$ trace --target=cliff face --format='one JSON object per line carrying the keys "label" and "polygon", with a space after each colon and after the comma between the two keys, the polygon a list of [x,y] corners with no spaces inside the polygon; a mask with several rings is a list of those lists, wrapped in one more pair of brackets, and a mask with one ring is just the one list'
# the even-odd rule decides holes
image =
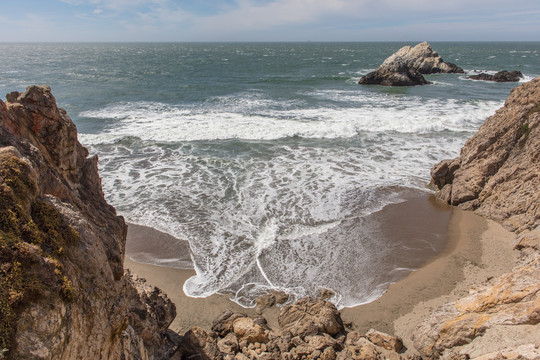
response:
{"label": "cliff face", "polygon": [[481,215],[499,222],[512,231],[522,232],[537,229],[540,223],[540,77],[513,89],[504,106],[500,109],[483,124],[476,135],[467,141],[457,159],[442,161],[431,170],[432,182],[441,190],[437,196],[440,200],[467,210],[473,210]]}
{"label": "cliff face", "polygon": [[58,108],[49,87],[32,86],[22,94],[15,92],[7,95],[7,102],[0,101],[0,276],[0,349],[8,349],[4,356],[15,359],[149,359],[163,357],[166,331],[175,314],[175,308],[165,295],[124,273],[123,266],[124,250],[127,228],[122,217],[117,216],[114,208],[105,202],[97,169],[97,157],[88,157],[88,152],[77,140],[76,127],[63,109]]}
{"label": "cliff face", "polygon": [[527,343],[519,333],[537,334],[536,339],[540,339],[540,137],[540,77],[531,81],[513,89],[504,106],[488,119],[475,135],[464,146],[458,158],[441,162],[432,169],[432,181],[441,191],[436,195],[440,200],[480,214],[501,223],[518,235],[515,248],[521,250],[521,261],[510,273],[491,279],[469,291],[469,295],[436,310],[417,328],[413,336],[415,346],[420,353],[429,358],[444,358],[455,359],[468,358],[467,347],[473,348],[478,338],[487,337],[495,349],[503,339],[515,346],[481,356],[480,359],[540,359],[540,343]]}

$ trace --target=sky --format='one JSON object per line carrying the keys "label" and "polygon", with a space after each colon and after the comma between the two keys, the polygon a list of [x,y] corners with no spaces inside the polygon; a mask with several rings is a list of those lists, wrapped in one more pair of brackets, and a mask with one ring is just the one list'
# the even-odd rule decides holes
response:
{"label": "sky", "polygon": [[461,41],[540,41],[540,0],[297,0],[0,0],[0,42],[127,42],[140,41],[149,42],[244,41]]}

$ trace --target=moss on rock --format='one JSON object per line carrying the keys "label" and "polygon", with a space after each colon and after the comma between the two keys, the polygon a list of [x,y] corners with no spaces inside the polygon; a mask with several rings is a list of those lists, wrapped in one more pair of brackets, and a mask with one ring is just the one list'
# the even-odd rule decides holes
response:
{"label": "moss on rock", "polygon": [[72,227],[68,225],[61,214],[50,204],[38,196],[37,184],[31,175],[31,166],[11,153],[0,153],[0,348],[9,348],[16,329],[17,314],[27,305],[47,294],[56,294],[66,301],[73,302],[77,296],[72,283],[65,273],[61,260],[67,247],[77,242],[80,236]]}

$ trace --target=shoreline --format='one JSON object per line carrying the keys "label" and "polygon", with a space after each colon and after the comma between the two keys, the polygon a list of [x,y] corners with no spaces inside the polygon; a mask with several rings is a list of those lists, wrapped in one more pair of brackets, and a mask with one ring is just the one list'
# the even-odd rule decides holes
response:
{"label": "shoreline", "polygon": [[[364,332],[372,328],[400,336],[407,348],[412,348],[410,335],[418,323],[433,310],[447,302],[467,293],[470,285],[482,283],[490,277],[499,275],[510,270],[517,262],[517,252],[513,250],[513,242],[515,235],[504,229],[498,224],[473,213],[449,207],[450,217],[447,230],[448,240],[446,247],[442,252],[402,279],[390,285],[382,296],[369,303],[339,310],[343,320],[350,330]],[[125,267],[139,276],[147,279],[148,283],[161,288],[176,305],[178,314],[169,328],[181,335],[195,325],[209,331],[213,320],[227,309],[256,317],[263,314],[271,328],[278,329],[277,319],[280,309],[275,307],[260,309],[242,307],[230,300],[228,295],[215,295],[205,298],[190,298],[183,293],[183,283],[196,272],[192,269],[185,269],[135,262],[132,257],[135,247],[130,242],[143,236],[154,240],[163,234],[155,229],[129,224],[126,248]],[[141,257],[134,258],[140,261]],[[433,201],[429,198],[425,201]]]}

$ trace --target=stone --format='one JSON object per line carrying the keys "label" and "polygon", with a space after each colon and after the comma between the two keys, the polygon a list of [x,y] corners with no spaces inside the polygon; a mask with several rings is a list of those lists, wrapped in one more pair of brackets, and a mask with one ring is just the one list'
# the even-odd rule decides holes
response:
{"label": "stone", "polygon": [[477,75],[472,75],[468,77],[468,79],[477,80],[487,81],[500,82],[516,82],[520,81],[523,77],[522,73],[518,71],[513,71],[509,72],[509,71],[504,70],[496,73],[497,74],[492,75],[485,73],[481,73]]}
{"label": "stone", "polygon": [[327,347],[323,352],[320,357],[321,360],[335,360],[336,358],[336,353],[334,349],[330,347]]}
{"label": "stone", "polygon": [[472,360],[504,360],[508,359],[535,360],[540,359],[540,342],[536,344],[528,344],[506,349],[476,357]]}
{"label": "stone", "polygon": [[344,350],[337,354],[337,360],[344,360],[348,359],[355,360],[376,360],[380,358],[380,353],[377,349],[377,347],[366,339],[362,338],[354,345],[346,346]]}
{"label": "stone", "polygon": [[226,310],[217,318],[212,322],[211,330],[221,337],[225,337],[229,333],[233,331],[233,324],[236,319],[243,318],[247,317],[247,315],[239,313],[234,313],[230,310]]}
{"label": "stone", "polygon": [[264,343],[268,342],[268,337],[264,329],[260,325],[256,324],[254,320],[248,317],[245,317],[236,319],[233,323],[233,331],[240,342],[244,340],[248,342],[248,344],[259,343]]}
{"label": "stone", "polygon": [[322,300],[316,300],[309,298],[300,299],[296,304],[286,306],[281,310],[278,321],[283,330],[287,330],[294,336],[299,336],[303,337],[309,335],[316,335],[326,333],[333,336],[344,331],[343,323],[340,315],[336,308],[332,303]]}
{"label": "stone", "polygon": [[216,340],[200,327],[193,327],[185,333],[179,346],[177,351],[182,354],[183,358],[197,358],[217,360],[221,360],[223,357],[218,347]]}
{"label": "stone", "polygon": [[240,350],[239,344],[237,339],[234,333],[228,333],[224,338],[220,339],[217,343],[220,352],[227,354],[234,354]]}
{"label": "stone", "polygon": [[388,350],[394,351],[399,353],[403,347],[403,343],[401,339],[397,337],[384,333],[378,331],[371,328],[366,334],[367,339],[371,342],[376,345],[384,348]]}
{"label": "stone", "polygon": [[337,348],[337,341],[327,334],[322,334],[324,335],[310,335],[305,337],[305,341],[312,347],[317,350],[323,350],[328,347]]}

